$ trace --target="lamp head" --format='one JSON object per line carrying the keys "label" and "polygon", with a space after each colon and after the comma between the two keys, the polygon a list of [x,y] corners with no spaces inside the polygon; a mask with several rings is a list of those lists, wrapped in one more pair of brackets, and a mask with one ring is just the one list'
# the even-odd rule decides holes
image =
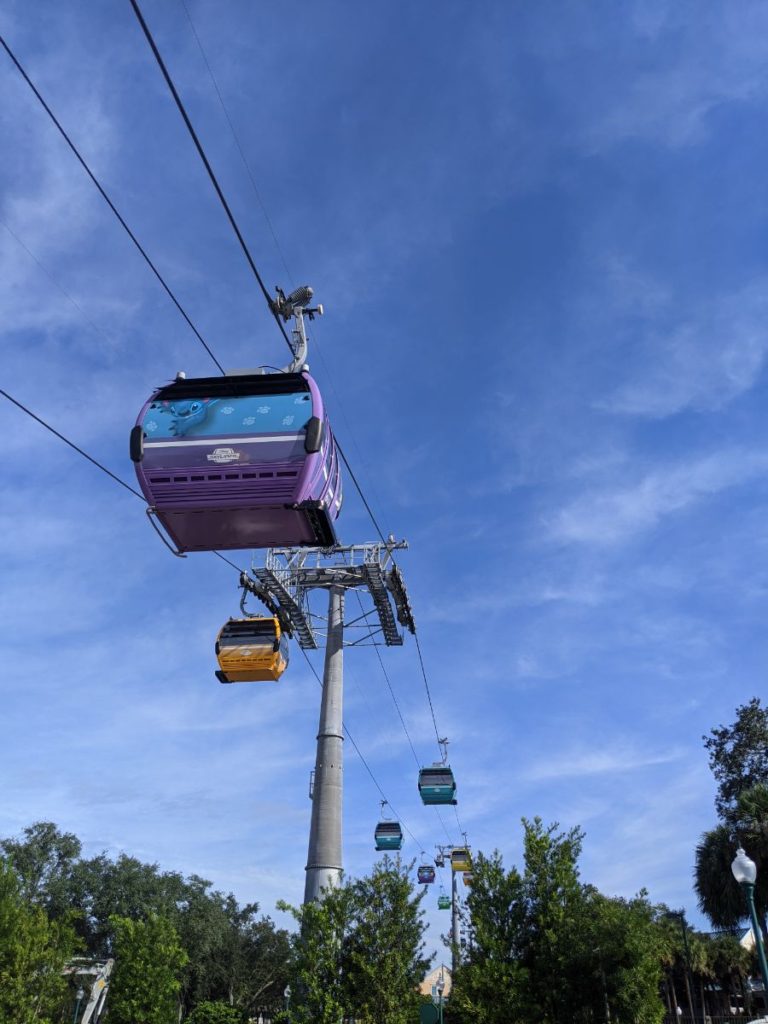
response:
{"label": "lamp head", "polygon": [[755,885],[757,870],[755,862],[749,858],[742,847],[738,847],[736,856],[733,861],[731,867],[734,877],[739,884],[744,884]]}

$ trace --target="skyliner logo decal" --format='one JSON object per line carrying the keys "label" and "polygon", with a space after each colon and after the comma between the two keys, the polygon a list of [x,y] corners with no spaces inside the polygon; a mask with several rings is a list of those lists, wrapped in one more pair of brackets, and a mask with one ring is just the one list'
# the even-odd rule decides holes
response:
{"label": "skyliner logo decal", "polygon": [[211,453],[206,456],[207,460],[219,464],[237,462],[241,457],[241,453],[236,451],[232,448],[217,448]]}

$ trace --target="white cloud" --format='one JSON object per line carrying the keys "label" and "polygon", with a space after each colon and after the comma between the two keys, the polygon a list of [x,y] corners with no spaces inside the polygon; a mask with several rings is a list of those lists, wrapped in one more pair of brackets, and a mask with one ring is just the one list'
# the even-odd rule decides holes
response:
{"label": "white cloud", "polygon": [[614,775],[634,772],[652,766],[670,763],[677,760],[682,756],[680,751],[670,751],[654,753],[638,749],[636,743],[628,743],[621,745],[615,745],[609,749],[596,749],[591,746],[587,749],[575,749],[565,752],[551,753],[526,766],[522,774],[522,779],[527,782],[540,782],[555,779],[570,779],[601,775]]}
{"label": "white cloud", "polygon": [[[688,308],[688,319],[675,323],[673,296],[666,301],[651,321],[650,329],[643,341],[642,367],[630,363],[630,379],[596,404],[609,412],[663,418],[689,408],[700,410],[718,409],[754,386],[763,367],[768,349],[768,331],[766,325],[768,310],[768,280],[760,279],[737,291]],[[630,309],[634,298],[625,294],[619,285],[618,300]]]}
{"label": "white cloud", "polygon": [[616,81],[615,88],[607,97],[606,107],[593,118],[584,133],[584,141],[597,152],[628,139],[639,138],[675,148],[697,143],[707,136],[709,115],[721,104],[747,101],[766,93],[765,64],[768,53],[765,5],[758,3],[743,3],[736,7],[708,8],[705,18],[689,17],[690,9],[665,5],[666,11],[660,11],[658,5],[642,2],[634,5],[632,19],[637,35],[654,37],[655,59],[636,68],[634,73]]}
{"label": "white cloud", "polygon": [[717,453],[685,463],[648,471],[639,481],[589,491],[567,504],[549,520],[549,534],[552,539],[565,542],[610,545],[619,543],[655,526],[662,518],[696,504],[705,498],[744,483],[763,473],[768,465],[768,451],[731,450]]}

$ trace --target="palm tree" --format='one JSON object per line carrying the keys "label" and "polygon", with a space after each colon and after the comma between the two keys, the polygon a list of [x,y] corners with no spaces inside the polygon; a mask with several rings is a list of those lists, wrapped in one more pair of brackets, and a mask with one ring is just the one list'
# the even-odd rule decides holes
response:
{"label": "palm tree", "polygon": [[755,895],[755,902],[764,937],[768,939],[766,927],[766,913],[768,909],[768,785],[758,784],[740,794],[734,812],[734,826],[723,824],[703,834],[697,847],[694,875],[694,887],[697,894],[699,907],[709,918],[715,927],[734,928],[748,915],[744,897],[732,875],[731,864],[738,845],[743,845],[757,865],[758,873]]}
{"label": "palm tree", "polygon": [[721,825],[703,834],[696,848],[694,876],[694,885],[700,910],[706,914],[716,928],[736,928],[746,915],[746,908],[744,898],[732,874],[731,867],[736,848],[731,829],[725,825]]}
{"label": "palm tree", "polygon": [[[734,935],[720,934],[710,940],[710,951],[711,969],[719,984],[723,994],[724,1006],[718,1011],[724,1015],[729,1015],[732,1002],[738,1005],[738,996],[749,996],[749,992],[744,983],[749,976],[753,965],[751,952],[740,945],[738,939]],[[749,1012],[751,1008],[748,1003],[744,1008]]]}
{"label": "palm tree", "polygon": [[693,1016],[693,1006],[681,929],[680,916],[663,904],[655,906],[655,918],[659,939],[658,948],[665,976],[668,998],[671,999],[673,1017],[676,1021],[679,1002],[675,976],[680,976],[687,998],[686,1002],[689,1015]]}
{"label": "palm tree", "polygon": [[716,976],[714,969],[712,941],[708,935],[702,933],[692,932],[689,939],[692,972],[697,983],[698,991],[698,999],[703,1017],[707,1015],[707,993],[711,983],[715,980]]}

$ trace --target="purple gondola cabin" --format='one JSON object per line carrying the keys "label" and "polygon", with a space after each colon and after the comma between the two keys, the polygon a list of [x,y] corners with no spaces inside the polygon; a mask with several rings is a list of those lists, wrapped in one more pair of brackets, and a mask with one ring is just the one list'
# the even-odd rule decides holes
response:
{"label": "purple gondola cabin", "polygon": [[330,547],[337,543],[334,524],[343,500],[338,454],[319,390],[308,372],[294,373],[248,374],[192,379],[181,378],[155,392],[143,407],[131,435],[130,451],[140,485],[153,515],[159,520],[179,552],[295,546]]}

